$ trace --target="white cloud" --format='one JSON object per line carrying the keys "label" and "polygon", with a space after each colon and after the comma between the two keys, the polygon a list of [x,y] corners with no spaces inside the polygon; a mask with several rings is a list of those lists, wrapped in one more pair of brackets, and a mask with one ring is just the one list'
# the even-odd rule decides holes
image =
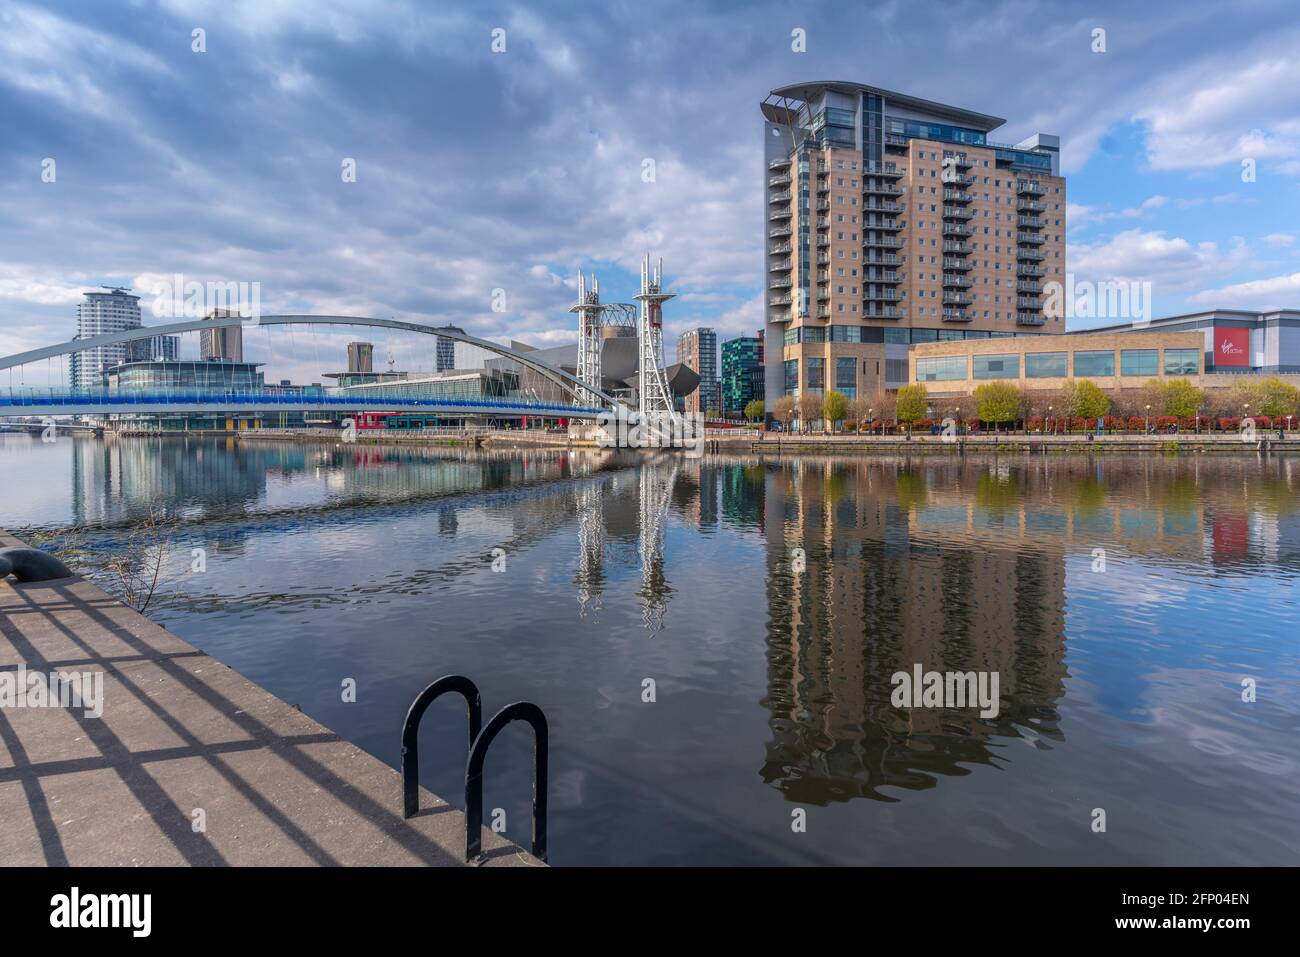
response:
{"label": "white cloud", "polygon": [[1070,269],[1076,279],[1097,282],[1113,279],[1138,282],[1151,281],[1155,295],[1203,287],[1210,282],[1223,279],[1248,261],[1249,251],[1243,239],[1234,238],[1225,250],[1213,242],[1192,243],[1180,237],[1169,237],[1162,231],[1145,231],[1135,228],[1120,233],[1107,240],[1094,243],[1070,243],[1068,249]]}
{"label": "white cloud", "polygon": [[1263,241],[1268,245],[1274,248],[1287,248],[1293,245],[1296,240],[1296,236],[1292,234],[1279,232],[1274,232],[1263,237]]}
{"label": "white cloud", "polygon": [[1188,297],[1188,301],[1212,307],[1266,310],[1289,308],[1300,308],[1300,272],[1240,283],[1200,292]]}

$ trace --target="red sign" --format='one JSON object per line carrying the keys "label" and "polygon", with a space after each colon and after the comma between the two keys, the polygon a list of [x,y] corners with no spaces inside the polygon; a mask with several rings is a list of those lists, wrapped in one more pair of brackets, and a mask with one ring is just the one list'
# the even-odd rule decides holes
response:
{"label": "red sign", "polygon": [[1225,328],[1216,326],[1214,330],[1214,358],[1213,363],[1216,367],[1225,366],[1250,367],[1249,349],[1250,330],[1243,328]]}

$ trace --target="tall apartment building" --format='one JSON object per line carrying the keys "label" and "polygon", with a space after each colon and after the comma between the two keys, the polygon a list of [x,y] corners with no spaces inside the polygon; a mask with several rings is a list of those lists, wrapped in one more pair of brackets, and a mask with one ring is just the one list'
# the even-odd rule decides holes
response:
{"label": "tall apartment building", "polygon": [[831,389],[863,395],[907,384],[910,343],[1064,332],[1064,321],[1044,314],[1042,288],[1045,281],[1065,281],[1066,182],[1059,174],[1059,138],[1040,133],[1014,146],[991,142],[986,135],[1004,124],[1004,119],[856,83],[820,82],[777,88],[760,104],[764,123],[764,201],[767,368],[765,384],[769,409],[780,396]]}
{"label": "tall apartment building", "polygon": [[761,337],[742,337],[723,342],[721,350],[722,409],[726,413],[742,413],[746,405],[755,398],[753,384],[753,371],[763,366],[763,341]]}
{"label": "tall apartment building", "polygon": [[[456,340],[450,338],[436,337],[436,372],[452,371],[455,367],[455,348]],[[447,326],[448,330],[459,333],[463,333],[462,329],[452,326]]]}
{"label": "tall apartment building", "polygon": [[716,332],[709,327],[700,327],[684,333],[679,339],[676,348],[676,361],[685,365],[697,373],[700,379],[698,388],[685,397],[684,409],[688,414],[722,410],[721,384],[718,375],[718,352]]}
{"label": "tall apartment building", "polygon": [[[83,293],[84,301],[78,305],[76,338],[80,339],[140,328],[142,324],[138,297],[122,287],[103,287],[108,291]],[[75,353],[71,357],[71,376],[73,386],[79,388],[95,388],[103,385],[103,372],[127,361],[134,355],[133,345],[129,342]]]}
{"label": "tall apartment building", "polygon": [[[242,337],[242,326],[236,325],[200,330],[200,357],[205,360],[224,360],[232,362],[243,362]],[[204,319],[212,319],[239,315],[237,311],[222,309],[212,309]]]}
{"label": "tall apartment building", "polygon": [[347,345],[348,361],[348,373],[373,373],[373,344],[368,342],[352,342]]}

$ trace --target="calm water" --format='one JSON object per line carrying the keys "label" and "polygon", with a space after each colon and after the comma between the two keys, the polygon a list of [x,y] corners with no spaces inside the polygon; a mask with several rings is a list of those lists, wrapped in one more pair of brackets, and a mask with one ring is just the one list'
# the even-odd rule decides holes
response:
{"label": "calm water", "polygon": [[[401,723],[412,696],[433,677],[457,671],[478,681],[488,714],[513,699],[535,700],[550,717],[552,740],[551,857],[554,864],[639,863],[1293,864],[1300,853],[1300,671],[1295,650],[1300,621],[1300,458],[1086,458],[690,460],[551,453],[484,455],[451,451],[178,440],[39,439],[0,435],[0,525],[32,537],[77,526],[83,565],[112,587],[97,566],[150,511],[174,518],[172,582],[150,616],[394,766]],[[982,720],[974,709],[894,709],[889,676],[919,662],[928,670],[997,670],[1002,713]],[[485,806],[506,808],[510,836],[527,842],[530,737],[518,724],[502,735],[489,760]],[[450,700],[430,710],[422,745],[424,781],[459,804],[464,717]],[[206,572],[188,573],[194,547],[207,549]],[[343,679],[357,679],[358,702],[340,701]],[[1241,680],[1256,679],[1258,702],[1242,703]],[[1092,809],[1106,809],[1107,833],[1092,833]],[[807,833],[792,832],[792,810],[806,809]],[[655,679],[657,701],[642,702],[643,679]],[[792,567],[793,549],[805,549],[806,569]]]}

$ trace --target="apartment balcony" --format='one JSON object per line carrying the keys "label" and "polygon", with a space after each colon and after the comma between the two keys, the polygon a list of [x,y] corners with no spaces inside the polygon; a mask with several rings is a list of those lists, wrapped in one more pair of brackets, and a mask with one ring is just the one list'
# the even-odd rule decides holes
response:
{"label": "apartment balcony", "polygon": [[1017,290],[1023,292],[1028,292],[1036,294],[1040,293],[1042,289],[1042,284],[1034,281],[1021,280],[1016,283]]}
{"label": "apartment balcony", "polygon": [[945,188],[943,191],[943,198],[946,203],[968,203],[972,201],[973,196],[964,190],[960,189]]}
{"label": "apartment balcony", "polygon": [[945,305],[964,306],[971,305],[973,301],[971,297],[959,292],[951,292],[945,291],[943,295],[943,302]]}
{"label": "apartment balcony", "polygon": [[774,222],[791,219],[791,213],[789,208],[775,210],[769,216],[769,221]]}
{"label": "apartment balcony", "polygon": [[817,182],[815,190],[818,195],[827,195],[830,191],[830,186],[829,181],[821,178],[819,178]]}
{"label": "apartment balcony", "polygon": [[1046,238],[1039,234],[1021,232],[1017,234],[1017,243],[1026,243],[1034,245],[1040,245],[1046,242]]}
{"label": "apartment balcony", "polygon": [[786,278],[787,279],[776,279],[769,282],[769,288],[774,290],[779,289],[787,289],[791,287],[792,283],[790,279]]}
{"label": "apartment balcony", "polygon": [[866,305],[864,308],[864,318],[876,320],[886,319],[891,320],[903,319],[907,317],[907,309],[889,306],[871,305]]}
{"label": "apartment balcony", "polygon": [[828,265],[830,260],[828,255],[824,254],[819,254],[816,259],[817,264],[822,265]]}
{"label": "apartment balcony", "polygon": [[1017,210],[1021,212],[1044,212],[1046,209],[1046,204],[1033,199],[1017,198]]}
{"label": "apartment balcony", "polygon": [[1044,275],[1042,267],[1022,263],[1017,265],[1017,275],[1038,276]]}
{"label": "apartment balcony", "polygon": [[1041,261],[1047,257],[1043,251],[1027,246],[1018,247],[1016,255],[1018,260]]}
{"label": "apartment balcony", "polygon": [[888,183],[873,184],[869,185],[865,181],[861,191],[867,194],[878,195],[899,196],[903,195],[903,190],[898,186]]}
{"label": "apartment balcony", "polygon": [[945,321],[968,322],[973,320],[974,316],[963,309],[943,309],[942,318]]}
{"label": "apartment balcony", "polygon": [[789,186],[792,181],[790,175],[778,175],[769,178],[769,187],[776,187]]}
{"label": "apartment balcony", "polygon": [[959,270],[969,270],[973,267],[969,261],[963,259],[944,257],[942,266],[946,270],[952,269]]}
{"label": "apartment balcony", "polygon": [[775,239],[791,236],[791,229],[787,225],[769,230],[769,238]]}
{"label": "apartment balcony", "polygon": [[863,223],[863,230],[882,230],[896,232],[903,228],[903,224],[895,220],[890,220],[873,217],[868,221]]}
{"label": "apartment balcony", "polygon": [[789,158],[773,160],[769,164],[769,169],[774,171],[787,168],[791,165],[791,161]]}
{"label": "apartment balcony", "polygon": [[970,288],[973,282],[967,277],[960,273],[943,273],[943,286],[951,288]]}
{"label": "apartment balcony", "polygon": [[788,190],[770,194],[768,200],[769,204],[776,204],[789,203],[791,199],[791,194]]}
{"label": "apartment balcony", "polygon": [[818,306],[816,313],[816,317],[820,319],[829,319],[831,314],[830,310],[828,306]]}
{"label": "apartment balcony", "polygon": [[1046,321],[1045,317],[1039,312],[1023,311],[1017,313],[1017,325],[1024,326],[1041,326],[1045,325]]}
{"label": "apartment balcony", "polygon": [[815,297],[818,302],[830,302],[830,293],[829,288],[825,288],[819,287]]}
{"label": "apartment balcony", "polygon": [[973,235],[970,227],[957,223],[943,222],[943,234],[946,236],[962,236],[964,237]]}
{"label": "apartment balcony", "polygon": [[830,244],[829,236],[819,236],[816,241],[816,246],[819,248],[828,248]]}
{"label": "apartment balcony", "polygon": [[905,208],[905,204],[885,201],[870,201],[863,204],[863,209],[869,212],[873,211],[891,213],[901,213]]}
{"label": "apartment balcony", "polygon": [[792,269],[791,261],[788,257],[783,259],[779,259],[773,262],[769,268],[769,272],[776,273],[781,273],[790,272]]}
{"label": "apartment balcony", "polygon": [[943,241],[943,250],[945,253],[952,252],[952,253],[967,254],[970,252],[970,247],[964,242],[949,240]]}
{"label": "apartment balcony", "polygon": [[863,246],[874,248],[891,248],[895,249],[902,248],[905,244],[903,240],[899,238],[891,236],[878,236],[863,239]]}
{"label": "apartment balcony", "polygon": [[967,154],[962,152],[944,150],[943,157],[945,164],[950,160],[954,161],[954,165],[959,169],[967,169],[971,168],[972,164]]}
{"label": "apartment balcony", "polygon": [[829,212],[830,208],[830,205],[828,201],[820,201],[816,203],[815,208],[818,212]]}
{"label": "apartment balcony", "polygon": [[1016,190],[1018,194],[1023,195],[1040,196],[1045,195],[1046,191],[1045,187],[1037,180],[1017,180],[1016,185]]}
{"label": "apartment balcony", "polygon": [[909,138],[903,135],[890,133],[892,134],[885,134],[884,143],[886,146],[907,147],[909,143]]}
{"label": "apartment balcony", "polygon": [[863,174],[896,178],[903,176],[906,172],[906,168],[901,168],[892,163],[883,163],[869,162],[864,165]]}
{"label": "apartment balcony", "polygon": [[788,255],[792,250],[792,245],[788,242],[775,245],[769,248],[769,252],[773,255]]}
{"label": "apartment balcony", "polygon": [[778,297],[769,298],[768,302],[769,306],[778,307],[791,305],[791,296],[776,296]]}
{"label": "apartment balcony", "polygon": [[903,299],[896,290],[888,289],[882,289],[876,291],[868,292],[864,292],[864,301],[897,302]]}
{"label": "apartment balcony", "polygon": [[864,276],[864,282],[871,283],[896,284],[902,281],[901,274],[893,270],[877,271],[869,271],[868,275]]}
{"label": "apartment balcony", "polygon": [[1026,228],[1037,229],[1041,229],[1047,225],[1046,219],[1041,217],[1027,216],[1018,216],[1017,219],[1018,226]]}
{"label": "apartment balcony", "polygon": [[968,220],[974,218],[974,212],[964,207],[949,205],[944,205],[942,214],[946,218]]}
{"label": "apartment balcony", "polygon": [[863,262],[867,265],[889,265],[896,266],[902,263],[897,255],[886,253],[872,253],[864,256]]}
{"label": "apartment balcony", "polygon": [[1017,300],[1017,305],[1019,309],[1037,311],[1041,309],[1041,300],[1036,296],[1032,297],[1019,297]]}

